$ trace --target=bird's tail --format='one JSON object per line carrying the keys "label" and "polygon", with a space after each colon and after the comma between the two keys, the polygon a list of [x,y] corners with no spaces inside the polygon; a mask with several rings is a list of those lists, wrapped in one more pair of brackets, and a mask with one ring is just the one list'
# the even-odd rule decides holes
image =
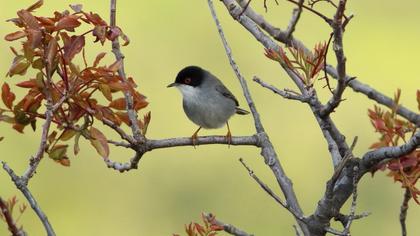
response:
{"label": "bird's tail", "polygon": [[243,115],[249,114],[250,112],[238,107],[236,107],[236,114]]}

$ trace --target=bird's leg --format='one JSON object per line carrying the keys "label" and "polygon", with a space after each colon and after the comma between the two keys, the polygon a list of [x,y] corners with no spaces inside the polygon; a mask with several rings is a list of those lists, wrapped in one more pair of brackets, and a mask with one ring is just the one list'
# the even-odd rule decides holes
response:
{"label": "bird's leg", "polygon": [[230,145],[232,142],[232,136],[230,130],[230,128],[228,122],[226,122],[228,131],[226,135],[227,143],[228,143],[228,147],[230,147]]}
{"label": "bird's leg", "polygon": [[202,127],[200,126],[195,132],[192,136],[191,139],[192,139],[192,143],[195,149],[197,138],[198,140],[198,135],[197,135],[200,130]]}

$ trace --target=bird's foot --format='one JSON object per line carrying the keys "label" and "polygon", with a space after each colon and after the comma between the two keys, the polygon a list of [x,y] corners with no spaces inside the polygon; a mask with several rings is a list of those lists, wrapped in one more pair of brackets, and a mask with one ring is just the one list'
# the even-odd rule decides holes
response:
{"label": "bird's foot", "polygon": [[197,133],[195,133],[191,136],[192,142],[192,144],[194,148],[196,148],[197,140],[198,142],[198,137]]}
{"label": "bird's foot", "polygon": [[232,136],[230,131],[228,131],[228,133],[226,134],[226,138],[228,145],[228,147],[229,149],[232,142]]}

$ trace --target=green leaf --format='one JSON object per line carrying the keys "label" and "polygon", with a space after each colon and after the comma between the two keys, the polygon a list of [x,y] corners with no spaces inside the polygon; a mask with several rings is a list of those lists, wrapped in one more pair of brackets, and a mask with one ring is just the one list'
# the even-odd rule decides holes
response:
{"label": "green leaf", "polygon": [[49,154],[49,157],[54,160],[60,160],[64,158],[66,158],[66,154],[68,146],[69,145],[58,144],[51,148],[51,149],[48,154]]}
{"label": "green leaf", "polygon": [[68,129],[66,130],[62,133],[62,134],[60,138],[60,140],[65,141],[67,141],[71,139],[71,138],[78,132],[72,129]]}

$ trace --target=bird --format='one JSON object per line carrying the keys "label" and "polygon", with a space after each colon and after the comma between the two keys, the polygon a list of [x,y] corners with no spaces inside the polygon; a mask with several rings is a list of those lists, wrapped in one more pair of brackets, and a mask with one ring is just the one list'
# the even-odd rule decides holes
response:
{"label": "bird", "polygon": [[210,72],[198,66],[188,66],[179,71],[174,82],[168,85],[167,87],[177,87],[182,94],[183,98],[183,108],[186,115],[192,122],[200,127],[195,131],[191,137],[193,146],[195,147],[199,131],[203,128],[208,129],[213,129],[220,128],[226,124],[228,131],[226,135],[226,139],[229,146],[232,142],[232,137],[228,121],[230,117],[235,114],[244,115],[249,114],[249,112],[239,107],[239,103],[236,98],[217,77]]}

